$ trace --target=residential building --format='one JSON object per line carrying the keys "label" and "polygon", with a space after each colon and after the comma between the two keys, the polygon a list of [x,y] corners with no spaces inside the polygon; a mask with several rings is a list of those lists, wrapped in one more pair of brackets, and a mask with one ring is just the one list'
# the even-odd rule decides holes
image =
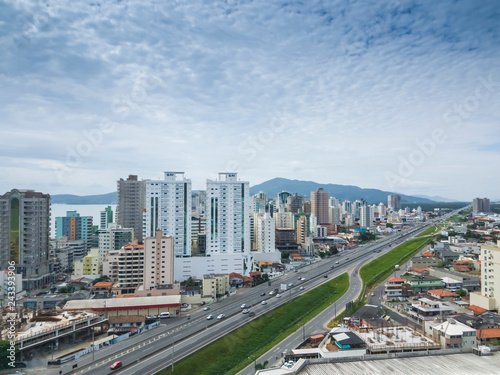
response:
{"label": "residential building", "polygon": [[144,274],[143,281],[145,290],[161,289],[173,284],[174,284],[174,238],[163,236],[162,231],[157,229],[155,237],[146,237],[144,240]]}
{"label": "residential building", "polygon": [[420,322],[427,321],[432,321],[435,317],[452,315],[455,311],[454,308],[443,302],[437,301],[432,300],[428,298],[420,298],[416,303],[412,303],[409,311],[409,315]]}
{"label": "residential building", "polygon": [[437,266],[441,261],[441,260],[435,257],[413,257],[410,261],[410,267],[425,268]]}
{"label": "residential building", "polygon": [[74,261],[73,268],[73,275],[79,275],[83,276],[87,275],[96,276],[100,276],[102,272],[102,265],[100,256],[98,248],[92,248],[84,257]]}
{"label": "residential building", "polygon": [[292,213],[296,213],[300,210],[302,209],[303,201],[303,197],[298,195],[297,193],[293,193],[292,195],[287,197],[287,202],[286,206],[287,208],[287,212]]}
{"label": "residential building", "polygon": [[144,245],[137,244],[137,241],[134,242],[123,247],[119,250],[113,250],[108,253],[106,259],[103,264],[103,275],[107,275],[112,282],[119,282],[114,288],[113,294],[117,295],[126,294],[133,294],[136,288],[143,283],[144,269]]}
{"label": "residential building", "polygon": [[134,236],[141,244],[143,239],[143,213],[146,207],[146,202],[145,198],[146,190],[146,180],[139,181],[137,175],[129,175],[126,180],[121,179],[117,181],[117,196],[116,219],[116,223],[123,228],[134,228]]}
{"label": "residential building", "polygon": [[399,195],[388,195],[388,202],[387,209],[390,210],[398,212],[401,208],[401,196]]}
{"label": "residential building", "polygon": [[206,219],[203,213],[200,215],[195,213],[195,214],[191,216],[191,239],[192,243],[191,247],[192,253],[199,254],[205,254],[205,245],[200,248],[199,243],[199,236],[205,234],[206,228]]}
{"label": "residential building", "polygon": [[237,180],[237,173],[219,173],[219,180],[207,180],[207,201],[206,216],[207,228],[206,232],[207,236],[206,254],[211,256],[219,254],[242,253],[247,253],[251,250],[250,231],[250,223],[249,216],[251,203],[249,197],[249,182]]}
{"label": "residential building", "polygon": [[448,277],[453,279],[457,281],[462,284],[462,288],[467,290],[469,292],[478,291],[480,290],[479,277],[474,275],[467,274],[459,272],[452,271],[442,268],[431,268],[428,275],[441,278]]}
{"label": "residential building", "polygon": [[65,217],[55,217],[55,228],[56,232],[55,237],[57,242],[63,235],[67,237],[69,241],[76,241],[80,240],[85,242],[85,251],[88,252],[92,246],[93,232],[92,228],[93,226],[93,216],[82,216],[76,211],[67,211]]}
{"label": "residential building", "polygon": [[289,198],[292,194],[286,191],[281,191],[283,192],[278,193],[276,201],[276,205],[279,209],[282,206],[286,206],[288,201],[288,196]]}
{"label": "residential building", "polygon": [[369,227],[373,225],[374,217],[374,211],[372,207],[367,205],[364,205],[360,207],[360,213],[359,220],[360,218],[359,224],[361,228],[365,228]]}
{"label": "residential building", "polygon": [[473,202],[473,213],[475,214],[482,213],[486,213],[490,212],[490,200],[487,198],[474,198],[472,204]]}
{"label": "residential building", "polygon": [[414,294],[418,293],[425,292],[432,289],[442,289],[444,286],[444,282],[440,278],[432,276],[417,276],[409,274],[405,274],[400,277],[406,280],[406,282],[410,284]]}
{"label": "residential building", "polygon": [[452,318],[448,318],[446,322],[431,323],[432,339],[441,344],[442,349],[459,348],[472,348],[477,347],[476,329],[470,327]]}
{"label": "residential building", "polygon": [[259,213],[261,209],[265,210],[266,209],[267,197],[265,193],[261,191],[259,193],[255,194],[252,198],[252,212],[255,213]]}
{"label": "residential building", "polygon": [[412,292],[411,286],[407,283],[405,279],[394,277],[388,279],[388,280],[385,284],[385,288],[384,292],[388,301],[398,298],[404,298],[409,296]]}
{"label": "residential building", "polygon": [[330,206],[329,209],[329,222],[333,224],[341,224],[342,219],[341,208],[338,206]]}
{"label": "residential building", "polygon": [[[26,294],[23,288],[22,277],[21,273],[20,275],[8,270],[0,271],[0,300],[9,301],[16,301],[23,297]],[[7,308],[5,312],[9,312]]]}
{"label": "residential building", "polygon": [[432,297],[443,301],[452,301],[459,297],[459,295],[455,293],[445,289],[435,289],[433,290],[429,290],[428,289],[427,294]]}
{"label": "residential building", "polygon": [[99,229],[104,230],[107,228],[108,224],[113,223],[113,212],[111,206],[107,206],[104,211],[100,211],[100,224]]}
{"label": "residential building", "polygon": [[276,228],[276,249],[283,251],[294,251],[298,249],[298,246],[296,242],[296,232],[294,228]]}
{"label": "residential building", "polygon": [[322,224],[330,224],[329,217],[329,193],[320,188],[316,191],[311,192],[311,213],[315,215],[317,219],[317,223],[321,225]]}
{"label": "residential building", "polygon": [[184,177],[184,172],[172,172],[168,171],[164,173],[164,180],[147,181],[146,186],[146,208],[144,214],[143,237],[154,237],[158,229],[162,230],[164,236],[170,236],[174,238],[174,248],[176,257],[187,257],[191,256],[191,180]]}
{"label": "residential building", "polygon": [[98,244],[99,251],[101,263],[105,260],[107,254],[111,251],[115,251],[132,242],[134,238],[134,228],[123,228],[116,224],[110,223],[106,229],[100,230],[97,233],[99,239]]}
{"label": "residential building", "polygon": [[49,260],[50,212],[50,195],[30,190],[22,190],[14,189],[0,197],[0,270],[6,270],[10,262],[15,262],[15,273],[22,275],[23,288],[27,290],[43,287],[52,280],[51,271],[51,264]]}
{"label": "residential building", "polygon": [[488,310],[495,310],[500,311],[500,282],[496,284],[495,280],[500,280],[500,247],[487,244],[481,244],[481,253],[480,257],[481,263],[481,286],[480,293],[471,293],[470,298],[471,304],[479,306]]}
{"label": "residential building", "polygon": [[257,220],[256,240],[257,246],[257,251],[263,253],[270,253],[276,251],[275,244],[275,222],[273,218],[268,213],[264,213],[263,215],[258,217]]}
{"label": "residential building", "polygon": [[214,299],[222,297],[229,294],[229,274],[208,274],[203,276],[203,291],[202,296],[212,296]]}

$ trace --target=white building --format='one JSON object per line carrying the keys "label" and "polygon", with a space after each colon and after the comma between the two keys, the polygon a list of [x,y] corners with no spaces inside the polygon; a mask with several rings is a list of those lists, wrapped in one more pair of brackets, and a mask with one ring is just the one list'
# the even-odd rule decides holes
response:
{"label": "white building", "polygon": [[163,287],[174,284],[174,238],[163,236],[161,230],[157,230],[155,237],[146,237],[144,240],[144,274],[143,281],[145,290],[161,289]]}
{"label": "white building", "polygon": [[275,224],[276,228],[293,228],[294,226],[294,217],[292,212],[277,212],[273,214],[274,221],[275,219]]}
{"label": "white building", "polygon": [[338,206],[330,206],[329,209],[329,219],[332,224],[341,224],[341,208]]}
{"label": "white building", "polygon": [[364,205],[360,207],[360,227],[365,228],[369,227],[373,225],[374,217],[374,211],[372,207]]}
{"label": "white building", "polygon": [[249,195],[249,182],[243,181],[238,181],[236,173],[219,173],[219,180],[207,180],[206,220],[207,224],[206,235],[206,251],[207,255],[227,254],[236,253],[248,253],[251,247],[250,236],[250,222],[249,218],[251,202]]}
{"label": "white building", "polygon": [[174,249],[176,257],[187,257],[191,256],[191,180],[184,177],[184,172],[164,172],[164,180],[146,181],[146,207],[143,219],[143,237],[154,237],[158,229],[162,230],[163,236],[170,236],[174,237]]}
{"label": "white building", "polygon": [[470,301],[471,305],[477,305],[488,310],[500,310],[500,283],[495,283],[495,277],[497,281],[500,277],[500,247],[487,244],[481,244],[481,253],[480,257],[481,263],[481,292],[471,293],[470,296]]}
{"label": "white building", "polygon": [[257,245],[257,249],[259,252],[266,253],[275,252],[275,222],[273,218],[268,213],[264,213],[264,215],[258,217],[257,224],[256,239]]}
{"label": "white building", "polygon": [[[134,228],[123,228],[116,224],[112,223],[107,225],[106,229],[98,231],[98,235],[99,241],[98,240],[99,254],[101,263],[103,263],[106,258],[106,255],[111,251],[118,250],[129,243],[134,239]],[[76,255],[75,258],[79,258]]]}

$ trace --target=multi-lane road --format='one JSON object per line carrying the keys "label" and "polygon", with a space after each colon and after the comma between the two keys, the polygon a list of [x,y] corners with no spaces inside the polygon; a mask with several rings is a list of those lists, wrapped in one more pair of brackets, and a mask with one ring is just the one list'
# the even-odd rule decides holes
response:
{"label": "multi-lane road", "polygon": [[[160,327],[98,351],[62,366],[49,368],[38,373],[51,375],[66,374],[142,374],[140,375],[153,374],[172,364],[173,358],[177,361],[212,342],[270,310],[342,273],[355,268],[366,261],[375,257],[381,252],[391,249],[395,242],[401,243],[427,227],[431,224],[419,224],[405,231],[396,233],[372,244],[344,252],[335,257],[317,262],[303,268],[297,272],[290,272],[273,280],[271,286],[264,284],[256,287],[212,305],[210,311],[200,311],[192,314],[189,320],[185,317],[166,319]],[[361,282],[358,286],[352,278],[349,292],[338,301],[337,305],[342,306],[347,302],[355,299],[361,287]],[[331,312],[326,311],[307,325],[312,333],[323,317],[332,316]],[[287,291],[280,291],[281,298],[270,296],[269,292],[283,284],[288,285],[294,283]],[[243,303],[249,306],[255,314],[254,318],[242,313],[241,307]],[[123,369],[111,371],[109,366],[119,359],[123,364]],[[225,318],[219,321],[216,317],[221,313],[225,314]],[[213,321],[205,318],[210,314],[214,316]],[[268,301],[266,305],[260,304],[264,300]],[[298,281],[299,276],[307,280]],[[304,289],[300,290],[301,285]]]}

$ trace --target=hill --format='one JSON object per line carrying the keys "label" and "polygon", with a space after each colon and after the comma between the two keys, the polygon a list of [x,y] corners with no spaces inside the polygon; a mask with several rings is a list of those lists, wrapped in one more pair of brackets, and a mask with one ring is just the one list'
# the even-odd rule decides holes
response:
{"label": "hill", "polygon": [[387,196],[390,194],[400,194],[402,203],[432,203],[430,199],[407,195],[375,189],[368,189],[350,185],[326,184],[320,184],[315,182],[309,181],[292,180],[283,178],[275,178],[251,187],[250,192],[251,195],[258,193],[260,191],[264,191],[268,197],[276,197],[278,193],[284,190],[293,193],[298,193],[298,195],[303,195],[310,196],[311,191],[316,191],[319,187],[329,192],[330,196],[333,196],[341,201],[346,200],[353,201],[359,199],[364,199],[370,203],[377,204],[381,202],[387,205]]}

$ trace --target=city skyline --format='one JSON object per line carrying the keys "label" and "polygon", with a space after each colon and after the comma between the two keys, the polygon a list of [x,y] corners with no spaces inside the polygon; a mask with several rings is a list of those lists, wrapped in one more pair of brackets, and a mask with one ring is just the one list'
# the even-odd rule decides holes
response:
{"label": "city skyline", "polygon": [[413,195],[438,195],[467,202],[477,196],[498,199],[497,187],[500,177],[491,172],[491,161],[497,160],[500,150],[496,123],[500,93],[498,2],[482,2],[480,8],[474,1],[444,2],[434,4],[388,1],[369,4],[359,1],[270,4],[264,1],[173,4],[118,2],[93,5],[83,2],[67,4],[50,0],[42,5],[31,1],[3,3],[0,72],[2,130],[0,162],[3,177],[0,190],[31,189],[51,194],[91,195],[115,191],[117,180],[132,173],[148,179],[161,179],[163,170],[183,170],[193,182],[193,190],[203,189],[206,180],[215,178],[220,171],[235,172],[252,186],[276,177],[351,185]]}

